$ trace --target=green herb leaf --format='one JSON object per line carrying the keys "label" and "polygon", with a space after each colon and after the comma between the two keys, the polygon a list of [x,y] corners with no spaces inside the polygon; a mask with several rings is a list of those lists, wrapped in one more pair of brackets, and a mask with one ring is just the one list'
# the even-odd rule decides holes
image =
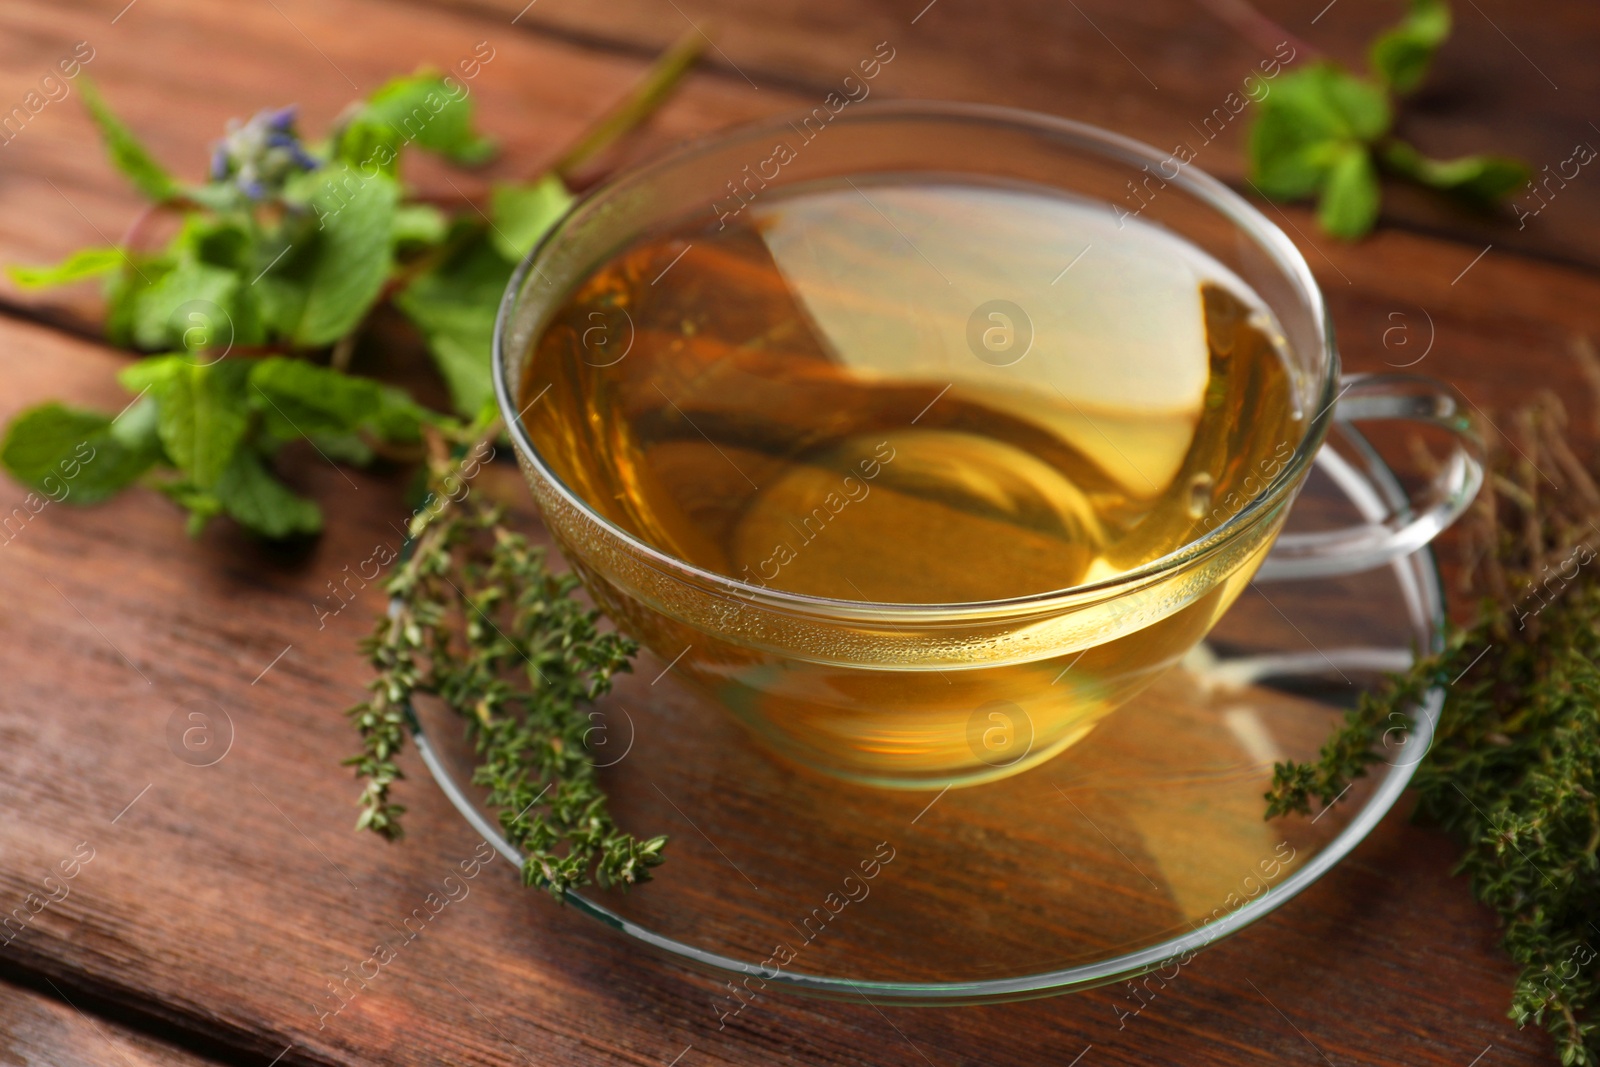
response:
{"label": "green herb leaf", "polygon": [[269,433],[286,440],[304,436],[351,433],[376,416],[380,405],[380,390],[376,382],[297,359],[274,357],[258,361],[250,372],[250,404],[263,414]]}
{"label": "green herb leaf", "polygon": [[214,496],[226,513],[248,529],[272,539],[281,539],[297,535],[311,535],[322,531],[322,515],[316,503],[292,492],[272,474],[259,454],[248,448],[239,448],[213,487]]}
{"label": "green herb leaf", "polygon": [[190,537],[198,537],[203,531],[209,520],[223,512],[223,505],[210,490],[198,489],[185,478],[157,482],[153,487],[190,513],[185,528]]}
{"label": "green herb leaf", "polygon": [[1451,11],[1445,0],[1411,0],[1409,11],[1401,22],[1375,40],[1369,51],[1369,63],[1374,73],[1395,93],[1404,94],[1413,91],[1423,80],[1437,50],[1448,37],[1452,27]]}
{"label": "green herb leaf", "polygon": [[112,418],[101,413],[69,408],[53,402],[27,410],[11,422],[0,450],[0,461],[15,478],[56,500],[82,504],[94,504],[111,496],[133,482],[160,458],[159,447],[118,436]]}
{"label": "green herb leaf", "polygon": [[371,421],[371,426],[381,440],[401,444],[415,443],[421,439],[421,429],[423,425],[454,426],[454,420],[437,414],[419,405],[404,390],[391,386],[380,386],[378,408]]}
{"label": "green herb leaf", "polygon": [[240,277],[230,270],[191,259],[184,259],[136,295],[131,318],[132,341],[145,350],[181,349],[195,354],[213,348],[221,350],[232,342],[237,332],[234,314],[241,285]]}
{"label": "green herb leaf", "polygon": [[1268,197],[1290,199],[1315,194],[1350,147],[1373,141],[1386,132],[1393,118],[1382,91],[1328,62],[1282,75],[1274,92],[1263,99],[1247,145],[1252,182]]}
{"label": "green herb leaf", "polygon": [[395,78],[378,89],[342,130],[335,148],[339,158],[353,164],[392,169],[401,149],[412,144],[462,164],[477,164],[493,156],[495,143],[477,133],[473,124],[474,107],[464,83],[425,69],[413,75]]}
{"label": "green herb leaf", "polygon": [[37,289],[65,285],[105,274],[123,267],[129,263],[128,257],[118,247],[95,247],[79,250],[57,264],[39,267],[12,266],[7,269],[8,276],[19,286],[26,289]]}
{"label": "green herb leaf", "polygon": [[141,258],[137,269],[113,273],[107,277],[105,291],[107,306],[104,330],[108,341],[119,347],[130,348],[134,346],[133,334],[135,321],[143,294],[173,268],[174,261],[169,257]]}
{"label": "green herb leaf", "polygon": [[127,177],[142,194],[153,201],[163,202],[179,198],[183,193],[183,187],[146,150],[131,131],[107,106],[91,81],[83,74],[78,80],[85,104],[100,131],[114,166]]}
{"label": "green herb leaf", "polygon": [[442,211],[431,204],[404,204],[397,208],[393,225],[392,238],[396,246],[407,245],[435,245],[444,240],[449,228],[448,220]]}
{"label": "green herb leaf", "polygon": [[[1417,813],[1455,837],[1463,851],[1456,870],[1469,876],[1472,893],[1498,915],[1507,953],[1521,967],[1508,1014],[1520,1025],[1540,1022],[1552,1033],[1562,1064],[1600,1063],[1600,851],[1600,568],[1596,568],[1600,498],[1595,488],[1600,452],[1579,453],[1565,433],[1576,420],[1551,393],[1526,407],[1494,417],[1512,436],[1486,435],[1489,452],[1484,492],[1461,522],[1462,578],[1481,600],[1476,619],[1465,627],[1448,626],[1441,647],[1360,700],[1311,761],[1277,764],[1268,794],[1268,817],[1330,805],[1375,763],[1416,764],[1411,784],[1418,798]],[[1410,750],[1412,720],[1432,699],[1440,702],[1427,751]],[[1600,369],[1586,343],[1577,351],[1588,375]],[[1542,472],[1553,470],[1559,480],[1547,489]]]}
{"label": "green herb leaf", "polygon": [[1432,188],[1459,193],[1484,203],[1491,203],[1516,189],[1529,179],[1529,168],[1520,161],[1501,156],[1479,155],[1441,161],[1427,159],[1409,144],[1392,139],[1384,145],[1383,162],[1393,171]]}
{"label": "green herb leaf", "polygon": [[184,355],[172,355],[148,359],[127,369],[119,377],[125,387],[139,392],[148,385],[159,409],[158,432],[167,455],[184,473],[197,490],[211,490],[231,460],[246,430],[246,407],[245,386],[250,367],[243,361],[225,360],[207,365],[193,363]]}
{"label": "green herb leaf", "polygon": [[1380,193],[1377,175],[1368,150],[1363,146],[1348,146],[1328,174],[1318,203],[1318,222],[1327,233],[1346,239],[1354,239],[1367,233],[1375,222],[1379,211]]}
{"label": "green herb leaf", "polygon": [[[276,285],[290,285],[296,292],[292,321],[285,332],[294,343],[311,348],[331,344],[354,329],[363,320],[380,293],[392,266],[392,234],[400,190],[394,179],[382,175],[321,190],[313,202],[320,226],[312,238],[310,247],[274,270]],[[282,304],[272,317],[281,322]]]}
{"label": "green herb leaf", "polygon": [[500,255],[513,263],[520,262],[555,223],[571,206],[575,199],[556,175],[547,175],[538,181],[519,185],[501,184],[494,187],[491,200],[491,240]]}
{"label": "green herb leaf", "polygon": [[345,463],[353,466],[364,467],[372,463],[376,455],[374,448],[357,433],[344,433],[340,434],[312,434],[307,437],[319,453],[331,461]]}
{"label": "green herb leaf", "polygon": [[485,231],[473,232],[470,226],[456,232],[461,246],[427,273],[421,275],[395,297],[395,303],[423,333],[435,362],[449,387],[456,410],[469,417],[477,414],[494,398],[489,366],[493,331],[499,300],[513,271],[513,263],[500,253]]}
{"label": "green herb leaf", "polygon": [[609,690],[616,673],[628,670],[636,646],[629,638],[600,628],[600,615],[577,598],[578,579],[571,573],[556,575],[545,564],[545,550],[500,524],[498,510],[478,493],[453,492],[483,460],[483,451],[500,430],[497,421],[458,467],[449,461],[430,462],[429,495],[442,503],[414,520],[412,541],[385,587],[392,598],[363,647],[376,671],[367,699],[347,712],[362,738],[362,752],[346,761],[364,781],[357,827],[398,839],[403,808],[391,800],[390,787],[402,775],[394,759],[404,745],[409,704],[417,693],[436,696],[464,719],[481,758],[473,781],[486,787],[507,838],[524,853],[523,880],[563,901],[570,890],[589,883],[624,887],[648,880],[661,861],[666,838],[639,839],[620,829],[611,818],[586,746],[590,703]]}

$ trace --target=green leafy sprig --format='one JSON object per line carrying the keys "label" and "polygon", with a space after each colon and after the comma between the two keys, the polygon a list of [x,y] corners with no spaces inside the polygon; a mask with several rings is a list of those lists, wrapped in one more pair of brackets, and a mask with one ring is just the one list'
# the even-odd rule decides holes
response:
{"label": "green leafy sprig", "polygon": [[[107,338],[120,346],[151,354],[118,376],[133,398],[119,416],[45,403],[14,419],[0,444],[0,462],[18,479],[55,497],[65,469],[73,470],[71,502],[96,503],[137,482],[159,491],[188,511],[192,534],[220,514],[269,539],[315,534],[324,523],[319,506],[285,486],[273,468],[282,448],[303,439],[328,459],[363,467],[377,458],[419,459],[424,427],[457,432],[494,405],[488,358],[497,306],[513,268],[574,201],[563,176],[651,115],[698,56],[698,37],[670,49],[630,96],[606,115],[552,171],[530,182],[496,183],[484,209],[467,201],[440,204],[418,196],[403,180],[403,160],[416,150],[468,167],[491,158],[495,145],[475,128],[473,100],[462,83],[430,69],[395,79],[347,109],[318,143],[302,139],[293,108],[269,110],[228,126],[202,183],[183,183],[160,164],[86,81],[82,95],[116,167],[150,203],[120,245],[79,250],[51,267],[11,267],[11,280],[28,289],[101,279],[105,285]],[[430,411],[399,388],[347,372],[374,311],[389,303],[418,329],[451,396],[451,412]],[[144,237],[162,219],[175,232],[153,249]]]}
{"label": "green leafy sprig", "polygon": [[1381,198],[1380,171],[1482,205],[1492,204],[1529,180],[1529,168],[1522,162],[1497,155],[1476,155],[1443,161],[1431,160],[1393,133],[1398,100],[1421,86],[1436,52],[1451,33],[1452,15],[1446,0],[1411,0],[1406,16],[1372,43],[1368,52],[1369,76],[1362,77],[1327,59],[1282,75],[1261,102],[1247,144],[1250,182],[1267,197],[1286,201],[1316,197],[1318,224],[1331,235],[1352,240],[1370,231],[1378,216]]}
{"label": "green leafy sprig", "polygon": [[[1418,814],[1448,830],[1464,847],[1457,871],[1469,875],[1473,895],[1496,912],[1504,929],[1503,946],[1521,968],[1508,1014],[1520,1025],[1540,1023],[1554,1035],[1564,1065],[1600,1064],[1600,648],[1600,491],[1596,485],[1600,454],[1581,462],[1566,443],[1566,412],[1552,394],[1515,415],[1512,444],[1494,455],[1491,475],[1461,533],[1466,555],[1465,586],[1482,601],[1473,623],[1451,628],[1444,647],[1360,702],[1324,745],[1317,761],[1277,764],[1268,798],[1268,816],[1310,812],[1313,800],[1327,806],[1377,762],[1420,759],[1412,784],[1419,794]],[[1433,742],[1426,754],[1405,752],[1408,716],[1431,689],[1445,694]],[[1586,348],[1584,358],[1596,381],[1600,372]]]}
{"label": "green leafy sprig", "polygon": [[[594,726],[586,709],[630,663],[636,647],[576,599],[577,577],[548,570],[544,551],[504,524],[499,510],[468,491],[468,481],[504,428],[494,414],[489,358],[497,306],[514,267],[573,201],[564,176],[651,115],[696,60],[701,40],[696,34],[680,42],[545,175],[532,182],[495,184],[486,210],[467,202],[441,206],[415,196],[400,177],[403,154],[417,148],[466,166],[488,159],[494,147],[474,126],[471,101],[461,86],[431,70],[396,79],[345,111],[321,143],[303,142],[291,108],[230,124],[202,184],[186,184],[169,174],[85,82],[83,95],[115,165],[151,203],[120,246],[80,250],[54,266],[11,269],[13,281],[33,288],[104,279],[109,339],[147,354],[118,375],[133,399],[116,416],[46,402],[16,417],[0,443],[0,460],[16,478],[60,500],[94,504],[140,481],[186,508],[192,533],[220,514],[269,539],[315,534],[323,524],[320,507],[286,487],[272,467],[281,448],[304,439],[330,460],[363,465],[380,456],[426,461],[429,494],[410,524],[405,554],[387,584],[391,603],[362,649],[376,670],[367,700],[349,710],[364,750],[348,762],[365,781],[357,826],[396,840],[403,808],[389,799],[414,697],[437,698],[462,715],[481,759],[474,779],[486,787],[509,840],[526,854],[525,881],[558,896],[592,881],[607,886],[644,882],[661,859],[666,838],[637,839],[614,825],[585,743]],[[401,388],[347,370],[367,321],[387,301],[418,328],[453,399],[453,412],[429,411]],[[172,216],[176,233],[157,250],[139,237],[157,216]]]}
{"label": "green leafy sprig", "polygon": [[[610,688],[615,673],[629,670],[637,645],[615,631],[601,631],[599,613],[576,600],[577,577],[551,573],[543,550],[503,525],[500,510],[469,489],[470,472],[435,449],[428,499],[410,523],[408,553],[386,585],[391,605],[362,646],[376,671],[367,700],[348,711],[363,739],[363,752],[347,761],[365,781],[358,826],[396,840],[404,807],[390,800],[390,787],[402,775],[394,760],[405,742],[412,701],[421,694],[437,698],[462,716],[480,757],[473,781],[486,787],[507,839],[525,853],[523,880],[558,897],[593,880],[604,887],[645,882],[662,859],[665,836],[641,840],[614,825],[584,741],[594,727],[586,708]],[[464,464],[475,468],[499,423],[465,454]]]}

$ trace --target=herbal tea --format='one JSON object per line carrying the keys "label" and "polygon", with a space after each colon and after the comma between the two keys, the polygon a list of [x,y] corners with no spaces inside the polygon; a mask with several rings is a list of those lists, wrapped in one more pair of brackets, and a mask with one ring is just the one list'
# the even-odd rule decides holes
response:
{"label": "herbal tea", "polygon": [[[733,214],[659,233],[626,248],[586,278],[547,323],[526,364],[521,401],[530,438],[556,475],[598,514],[664,553],[754,586],[832,599],[895,605],[972,603],[1038,595],[1115,577],[1172,553],[1238,514],[1288,462],[1306,423],[1274,323],[1261,300],[1222,266],[1167,232],[1096,205],[1029,189],[913,181],[864,181],[765,191]],[[689,645],[679,669],[800,760],[870,781],[933,785],[1017,770],[1064,748],[1186,652],[1236,596],[1261,554],[1206,592],[1133,628],[1107,612],[1102,640],[1080,640],[1047,656],[995,663],[980,654],[936,666],[787,661],[710,636],[640,604],[607,603],[616,618],[664,656]]]}

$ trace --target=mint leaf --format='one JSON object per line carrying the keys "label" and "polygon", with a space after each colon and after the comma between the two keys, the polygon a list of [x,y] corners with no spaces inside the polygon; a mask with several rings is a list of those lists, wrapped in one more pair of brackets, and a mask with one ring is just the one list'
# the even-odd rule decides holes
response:
{"label": "mint leaf", "polygon": [[380,388],[375,382],[292,358],[274,357],[256,362],[249,376],[251,406],[262,412],[269,433],[286,440],[304,436],[351,433],[378,415],[380,404]]}
{"label": "mint leaf", "polygon": [[[207,365],[195,365],[180,355],[145,361],[150,388],[159,410],[158,433],[167,454],[198,490],[211,490],[230,462],[246,431],[246,407],[245,386],[249,368],[245,361],[225,360]],[[125,386],[132,388],[141,378],[126,371],[120,376]]]}
{"label": "mint leaf", "polygon": [[1383,163],[1397,173],[1433,188],[1462,194],[1484,203],[1491,203],[1516,189],[1529,179],[1530,169],[1518,160],[1492,155],[1477,155],[1442,161],[1429,160],[1407,143],[1391,140],[1384,146]]}
{"label": "mint leaf", "polygon": [[106,338],[114,345],[125,348],[134,347],[133,333],[134,323],[143,294],[173,269],[174,261],[166,256],[139,260],[138,269],[109,274],[106,282],[105,293],[107,305],[104,327]]}
{"label": "mint leaf", "polygon": [[[281,298],[284,285],[297,289],[292,322],[286,332],[293,343],[310,348],[333,343],[357,327],[378,297],[392,265],[392,233],[399,197],[399,186],[391,177],[364,177],[352,188],[350,182],[320,191],[313,202],[320,225],[309,247],[270,272],[280,290],[271,299]],[[283,314],[281,301],[271,319]]]}
{"label": "mint leaf", "polygon": [[234,453],[212,490],[214,497],[224,511],[247,529],[272,539],[280,539],[296,535],[317,534],[322,528],[322,515],[316,503],[292,492],[275,477],[258,454],[251,449],[241,448]]}
{"label": "mint leaf", "polygon": [[1320,189],[1329,172],[1345,155],[1347,144],[1373,142],[1387,131],[1393,118],[1383,90],[1327,62],[1283,75],[1273,93],[1262,100],[1259,114],[1250,134],[1248,150],[1252,181],[1269,197],[1290,199],[1308,196]]}
{"label": "mint leaf", "polygon": [[379,386],[379,407],[371,422],[372,428],[382,440],[395,443],[414,443],[420,440],[420,429],[423,424],[438,424],[454,421],[438,415],[416,403],[404,390],[391,386]]}
{"label": "mint leaf", "polygon": [[79,85],[84,102],[104,141],[113,164],[144,195],[153,201],[162,202],[178,198],[183,194],[182,186],[150,155],[127,126],[107,107],[96,88],[87,76],[79,75]]}
{"label": "mint leaf", "polygon": [[361,437],[355,433],[342,433],[340,434],[313,434],[308,437],[318,452],[331,461],[340,462],[359,467],[364,467],[371,463],[375,457],[375,450]]}
{"label": "mint leaf", "polygon": [[181,373],[186,363],[185,357],[174,355],[163,355],[144,358],[126,366],[117,375],[117,380],[124,388],[137,395],[164,384],[173,377]]}
{"label": "mint leaf", "polygon": [[392,238],[396,247],[405,244],[436,245],[444,239],[448,230],[448,220],[443,212],[428,203],[403,204],[397,208],[393,225]]}
{"label": "mint leaf", "polygon": [[1353,239],[1368,233],[1377,218],[1380,198],[1379,184],[1369,151],[1363,146],[1352,145],[1347,148],[1330,171],[1321,193],[1318,206],[1318,222],[1327,233],[1346,239]]}
{"label": "mint leaf", "polygon": [[1445,0],[1411,0],[1409,11],[1401,22],[1375,40],[1369,51],[1369,64],[1380,80],[1394,92],[1400,94],[1411,92],[1421,83],[1439,46],[1448,38],[1452,28],[1451,12]]}
{"label": "mint leaf", "polygon": [[163,454],[159,437],[159,409],[154,399],[147,395],[135,399],[120,415],[113,419],[110,432],[115,441],[128,450],[150,453],[160,458]]}
{"label": "mint leaf", "polygon": [[1269,95],[1250,131],[1247,147],[1250,180],[1267,198],[1296,199],[1316,193],[1337,155],[1339,141],[1334,131],[1334,121],[1317,99],[1301,103],[1284,100],[1272,105]]}
{"label": "mint leaf", "polygon": [[53,402],[27,410],[12,421],[0,446],[0,461],[14,477],[54,500],[88,505],[106,499],[127,486],[158,460],[161,452],[152,443],[125,442],[117,435],[111,418],[101,413],[69,408]]}
{"label": "mint leaf", "polygon": [[1274,93],[1263,99],[1248,141],[1250,179],[1265,196],[1290,200],[1318,194],[1318,218],[1325,231],[1350,240],[1369,231],[1378,215],[1381,194],[1372,154],[1393,123],[1393,115],[1385,89],[1325,62],[1283,76]]}
{"label": "mint leaf", "polygon": [[513,262],[520,262],[576,200],[558,177],[550,174],[535,182],[521,185],[497,184],[492,191],[490,238],[500,255]]}
{"label": "mint leaf", "polygon": [[131,333],[134,344],[146,350],[179,349],[194,353],[210,350],[221,352],[231,345],[237,333],[233,312],[241,285],[240,277],[230,270],[191,259],[181,259],[168,272],[138,295],[132,309]]}
{"label": "mint leaf", "polygon": [[335,145],[336,156],[349,163],[375,165],[392,173],[400,150],[411,144],[443,156],[455,162],[469,165],[486,161],[494,152],[494,143],[476,132],[473,122],[474,105],[464,84],[455,78],[442,76],[437,71],[423,70],[413,75],[395,78],[377,90],[340,132]]}
{"label": "mint leaf", "polygon": [[458,228],[456,236],[465,238],[455,252],[416,279],[395,297],[395,303],[423,333],[432,355],[449,388],[456,410],[471,418],[494,398],[489,366],[493,332],[498,305],[513,270],[513,263],[499,252],[487,234]]}
{"label": "mint leaf", "polygon": [[26,289],[35,289],[64,285],[102,275],[118,269],[130,262],[119,247],[95,247],[76,251],[59,263],[48,266],[32,267],[17,265],[7,267],[7,274],[19,286]]}
{"label": "mint leaf", "polygon": [[196,487],[186,479],[175,479],[156,483],[153,487],[190,513],[186,525],[186,532],[191,537],[199,537],[210,518],[222,513],[223,506],[213,493]]}
{"label": "mint leaf", "polygon": [[1387,132],[1392,122],[1392,112],[1387,95],[1381,87],[1329,64],[1316,69],[1321,89],[1330,106],[1343,124],[1349,138],[1369,142],[1375,140]]}

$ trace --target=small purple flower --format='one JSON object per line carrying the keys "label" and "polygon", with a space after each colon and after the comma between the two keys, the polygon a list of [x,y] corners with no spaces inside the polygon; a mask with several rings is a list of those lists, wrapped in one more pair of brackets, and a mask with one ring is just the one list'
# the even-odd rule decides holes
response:
{"label": "small purple flower", "polygon": [[213,181],[230,182],[251,200],[261,200],[280,192],[289,178],[296,174],[316,169],[322,163],[306,151],[295,130],[296,107],[291,106],[278,109],[265,109],[243,123],[236,119],[228,121],[226,136],[214,146],[210,176]]}

